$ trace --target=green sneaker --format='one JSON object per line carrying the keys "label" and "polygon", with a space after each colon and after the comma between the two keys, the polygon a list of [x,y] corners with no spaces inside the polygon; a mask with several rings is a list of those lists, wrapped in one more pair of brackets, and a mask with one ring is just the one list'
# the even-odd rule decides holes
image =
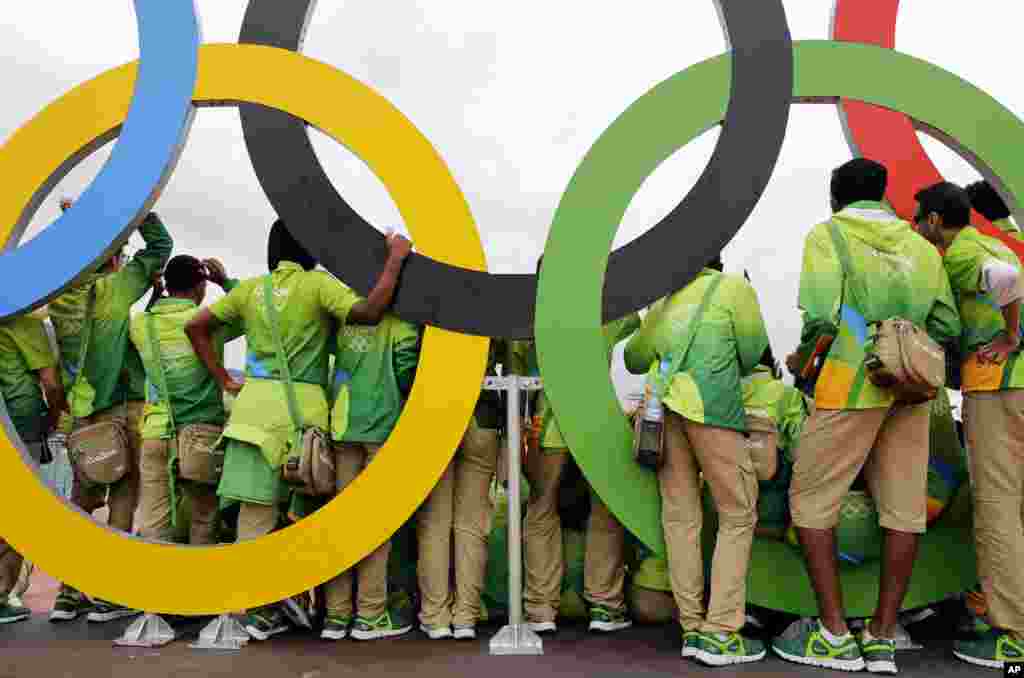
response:
{"label": "green sneaker", "polygon": [[764,644],[757,640],[744,637],[737,632],[731,633],[699,633],[699,645],[695,657],[700,662],[709,666],[722,666],[755,662],[764,659],[766,652]]}
{"label": "green sneaker", "polygon": [[898,673],[895,660],[896,646],[896,639],[886,639],[874,637],[866,638],[870,633],[865,626],[865,630],[860,633],[857,638],[866,669],[871,673],[889,673],[894,674]]}
{"label": "green sneaker", "polygon": [[865,666],[859,647],[853,636],[848,634],[837,646],[829,643],[822,633],[820,622],[812,619],[800,619],[792,624],[778,637],[772,641],[772,649],[782,659],[796,663],[846,671],[862,671]]}
{"label": "green sneaker", "polygon": [[288,618],[280,606],[271,606],[252,611],[248,615],[244,623],[244,630],[255,640],[264,641],[275,635],[289,631]]}
{"label": "green sneaker", "polygon": [[404,620],[398,619],[398,615],[393,615],[391,611],[386,611],[375,619],[370,620],[357,615],[351,635],[355,640],[373,640],[397,636],[407,633],[412,629],[412,625]]}
{"label": "green sneaker", "polygon": [[632,622],[626,615],[624,610],[616,610],[600,605],[594,605],[590,610],[590,619],[589,630],[601,632],[613,632],[625,629],[632,626]]}
{"label": "green sneaker", "polygon": [[70,621],[75,619],[81,614],[86,612],[92,608],[91,602],[86,599],[84,595],[79,592],[69,588],[62,588],[59,592],[49,616],[49,620],[52,622]]}
{"label": "green sneaker", "polygon": [[324,627],[320,635],[321,639],[330,640],[340,640],[345,638],[347,634],[352,622],[351,618],[338,616],[328,615],[326,619]]}
{"label": "green sneaker", "polygon": [[691,658],[696,656],[700,648],[700,634],[695,631],[683,631],[683,639],[682,658]]}
{"label": "green sneaker", "polygon": [[977,638],[969,640],[959,640],[955,642],[953,651],[955,656],[963,661],[976,665],[996,669],[1004,668],[1004,662],[1024,662],[1024,644],[1006,633],[993,629]]}
{"label": "green sneaker", "polygon": [[27,608],[19,606],[13,605],[9,602],[0,603],[0,625],[18,622],[26,620],[31,616],[31,611]]}

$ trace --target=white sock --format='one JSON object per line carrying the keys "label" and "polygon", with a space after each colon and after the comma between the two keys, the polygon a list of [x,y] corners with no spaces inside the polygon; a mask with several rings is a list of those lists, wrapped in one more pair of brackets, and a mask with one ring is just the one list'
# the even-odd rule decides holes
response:
{"label": "white sock", "polygon": [[827,641],[833,646],[837,646],[849,639],[850,635],[849,631],[842,635],[838,636],[831,633],[827,627],[819,621],[820,632]]}

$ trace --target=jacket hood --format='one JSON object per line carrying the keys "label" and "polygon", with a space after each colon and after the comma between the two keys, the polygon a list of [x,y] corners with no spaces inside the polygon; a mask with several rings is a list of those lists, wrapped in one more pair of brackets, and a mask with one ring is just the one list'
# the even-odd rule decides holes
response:
{"label": "jacket hood", "polygon": [[876,250],[888,253],[901,253],[905,250],[907,241],[917,235],[908,222],[902,220],[880,203],[863,201],[854,204],[833,215],[832,219],[841,227],[841,231],[846,237],[858,240]]}

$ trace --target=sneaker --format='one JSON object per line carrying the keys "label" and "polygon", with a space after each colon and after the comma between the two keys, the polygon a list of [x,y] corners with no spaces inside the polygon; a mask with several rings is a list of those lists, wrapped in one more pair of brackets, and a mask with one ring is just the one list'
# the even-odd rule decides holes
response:
{"label": "sneaker", "polygon": [[9,602],[0,603],[0,625],[23,621],[29,619],[31,615],[31,611],[27,608],[14,605]]}
{"label": "sneaker", "polygon": [[62,589],[58,594],[49,616],[50,622],[70,621],[75,619],[81,614],[89,610],[92,606],[86,598],[79,592],[68,589]]}
{"label": "sneaker", "polygon": [[830,644],[823,634],[820,622],[813,619],[800,619],[792,624],[778,637],[772,641],[772,649],[781,658],[790,662],[846,671],[862,671],[865,666],[859,647],[853,636],[849,634],[840,640],[838,645]]}
{"label": "sneaker", "polygon": [[446,625],[430,626],[424,624],[420,624],[420,630],[427,635],[429,639],[434,640],[448,639],[453,637],[453,632],[451,627]]}
{"label": "sneaker", "polygon": [[1008,634],[994,629],[971,640],[959,640],[954,643],[953,653],[958,658],[966,662],[979,666],[996,669],[1004,668],[1005,662],[1019,662],[1024,661],[1024,644]]}
{"label": "sneaker", "polygon": [[453,637],[457,640],[467,640],[476,638],[475,626],[455,626],[453,632]]}
{"label": "sneaker", "polygon": [[744,637],[737,632],[731,633],[699,633],[699,644],[695,657],[700,662],[709,666],[722,666],[755,662],[764,659],[766,652],[765,646],[761,641]]}
{"label": "sneaker", "polygon": [[255,640],[264,641],[273,636],[287,631],[289,626],[287,617],[279,605],[254,611],[249,613],[244,623],[244,630]]}
{"label": "sneaker", "polygon": [[321,639],[330,640],[340,640],[346,638],[351,622],[352,618],[328,615],[323,629],[320,635]]}
{"label": "sneaker", "polygon": [[601,632],[613,632],[625,629],[632,626],[632,622],[626,615],[624,611],[615,610],[599,605],[594,605],[590,611],[590,619],[589,630]]}
{"label": "sneaker", "polygon": [[861,652],[867,671],[873,673],[889,673],[894,674],[898,673],[895,661],[896,645],[895,639],[885,639],[872,636],[869,630],[865,628],[858,638]]}
{"label": "sneaker", "polygon": [[693,631],[683,631],[683,636],[682,658],[689,658],[696,657],[700,647],[700,636],[699,632]]}
{"label": "sneaker", "polygon": [[538,634],[543,634],[547,633],[554,634],[557,630],[557,624],[553,621],[528,621],[526,624],[529,629]]}
{"label": "sneaker", "polygon": [[409,623],[405,623],[404,620],[393,619],[391,611],[386,611],[375,619],[368,619],[357,615],[351,635],[356,640],[374,640],[402,635],[410,631],[413,626]]}
{"label": "sneaker", "polygon": [[95,599],[93,609],[87,616],[87,621],[95,623],[104,623],[123,618],[137,616],[142,612],[124,606],[99,599]]}
{"label": "sneaker", "polygon": [[312,623],[310,613],[311,601],[307,592],[293,597],[287,598],[283,601],[282,610],[292,624],[296,626],[308,629],[312,629]]}

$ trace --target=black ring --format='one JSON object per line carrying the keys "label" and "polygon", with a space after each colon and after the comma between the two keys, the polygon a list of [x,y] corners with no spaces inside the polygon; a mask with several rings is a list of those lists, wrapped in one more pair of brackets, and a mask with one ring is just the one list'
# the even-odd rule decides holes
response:
{"label": "black ring", "polygon": [[[701,265],[686,261],[697,229],[724,246],[746,221],[771,177],[785,136],[793,88],[793,45],[781,0],[715,0],[733,54],[730,104],[714,154],[694,187],[672,212],[639,238],[611,254],[604,294],[604,320],[617,319],[687,285]],[[245,141],[258,179],[273,207],[321,264],[362,295],[369,294],[387,257],[384,237],[347,204],[326,175],[309,140],[305,122],[286,113],[251,104],[239,105]],[[531,338],[536,296],[535,275],[495,275],[447,265],[414,253],[408,260],[393,308],[397,315],[407,321],[475,335],[510,338]],[[238,42],[299,50],[313,5],[313,0],[250,0]]]}

